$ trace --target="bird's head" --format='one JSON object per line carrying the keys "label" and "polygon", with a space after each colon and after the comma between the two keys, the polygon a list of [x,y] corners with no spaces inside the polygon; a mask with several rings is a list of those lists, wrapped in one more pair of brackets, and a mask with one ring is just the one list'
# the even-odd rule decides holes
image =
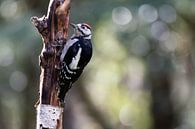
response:
{"label": "bird's head", "polygon": [[91,39],[91,34],[92,36],[91,29],[91,28],[88,24],[84,23],[74,24],[72,23],[70,24],[74,29],[75,36],[81,37],[79,36],[86,38],[87,39]]}

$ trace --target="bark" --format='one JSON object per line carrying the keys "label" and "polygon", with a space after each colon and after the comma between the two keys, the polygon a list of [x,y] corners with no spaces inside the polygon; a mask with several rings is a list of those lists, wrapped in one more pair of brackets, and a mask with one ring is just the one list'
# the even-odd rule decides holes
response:
{"label": "bark", "polygon": [[[60,63],[59,57],[65,43],[66,43],[68,30],[69,21],[70,5],[71,0],[50,0],[49,6],[48,9],[47,16],[43,16],[42,18],[32,17],[31,20],[34,25],[37,29],[40,34],[41,34],[43,41],[43,48],[39,58],[40,58],[41,75],[40,76],[40,87],[39,92],[40,95],[39,100],[36,106],[44,104],[44,105],[48,105],[62,109],[63,109],[63,107],[58,98],[58,89],[59,91],[57,80],[57,74]],[[56,129],[62,129],[63,113],[62,114],[61,112],[60,117],[57,121],[57,125]],[[49,129],[42,126],[44,125],[37,125],[37,129]],[[37,108],[37,116],[39,113],[40,108]]]}

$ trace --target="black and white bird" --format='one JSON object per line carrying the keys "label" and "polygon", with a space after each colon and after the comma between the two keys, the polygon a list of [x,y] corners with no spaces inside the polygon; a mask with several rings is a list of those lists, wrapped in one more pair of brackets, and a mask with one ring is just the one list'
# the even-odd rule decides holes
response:
{"label": "black and white bird", "polygon": [[88,63],[90,60],[92,56],[92,49],[91,36],[92,38],[91,28],[88,24],[84,23],[80,23],[82,24],[71,24],[71,25],[74,29],[74,33],[70,40],[68,40],[63,49],[60,58],[61,64],[59,72],[58,80],[60,89],[59,92],[58,96],[61,102],[64,102],[65,95],[72,86],[73,83],[79,78],[85,67]]}

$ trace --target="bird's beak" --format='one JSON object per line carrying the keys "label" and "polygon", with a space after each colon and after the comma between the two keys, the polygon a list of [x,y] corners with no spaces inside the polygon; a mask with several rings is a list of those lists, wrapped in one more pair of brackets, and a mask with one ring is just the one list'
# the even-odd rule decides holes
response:
{"label": "bird's beak", "polygon": [[76,28],[76,24],[72,23],[70,23],[71,27]]}

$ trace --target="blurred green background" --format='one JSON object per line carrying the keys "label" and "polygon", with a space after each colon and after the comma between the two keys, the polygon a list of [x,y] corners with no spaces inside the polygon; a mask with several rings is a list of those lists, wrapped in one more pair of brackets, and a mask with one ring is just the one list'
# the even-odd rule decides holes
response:
{"label": "blurred green background", "polygon": [[[70,17],[71,21],[75,23],[84,22],[91,24],[93,31],[93,41],[94,53],[91,61],[79,80],[67,95],[65,110],[65,129],[195,129],[195,91],[194,87],[195,83],[195,47],[194,43],[195,37],[195,0],[91,0],[72,0],[71,16]],[[40,17],[46,13],[49,0],[0,0],[0,129],[35,129],[36,113],[34,105],[38,98],[39,80],[40,69],[38,65],[38,57],[42,48],[42,41],[40,36],[35,28],[30,22],[30,17],[35,15]]]}

